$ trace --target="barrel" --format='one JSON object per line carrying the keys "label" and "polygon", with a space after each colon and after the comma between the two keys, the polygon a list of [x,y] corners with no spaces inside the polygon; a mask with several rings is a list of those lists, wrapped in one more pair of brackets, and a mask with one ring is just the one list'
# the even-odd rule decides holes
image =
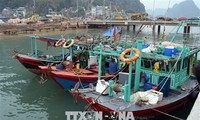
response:
{"label": "barrel", "polygon": [[117,72],[117,63],[116,63],[112,61],[110,62],[109,63],[109,74],[113,74]]}
{"label": "barrel", "polygon": [[64,69],[64,65],[62,64],[57,64],[56,67],[58,69]]}
{"label": "barrel", "polygon": [[146,91],[152,89],[152,85],[153,87],[152,83],[148,82],[144,83],[144,84],[143,88],[144,86],[144,91]]}
{"label": "barrel", "polygon": [[167,46],[169,47],[165,47],[164,50],[164,54],[165,56],[169,56],[176,55],[177,49],[172,46]]}
{"label": "barrel", "polygon": [[[170,87],[170,83],[171,79],[167,77],[163,76],[162,76],[160,78],[159,76],[159,81],[158,85],[159,83],[158,87],[158,91],[162,92],[163,93],[163,97],[167,97],[169,93]],[[161,90],[161,88],[162,88],[162,89]]]}

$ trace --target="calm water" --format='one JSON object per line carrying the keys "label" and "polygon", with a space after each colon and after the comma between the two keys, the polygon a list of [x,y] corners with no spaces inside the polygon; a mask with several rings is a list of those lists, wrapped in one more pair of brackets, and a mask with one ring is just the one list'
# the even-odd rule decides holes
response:
{"label": "calm water", "polygon": [[[49,80],[43,84],[39,84],[40,77],[36,76],[36,75],[29,72],[16,60],[12,58],[12,53],[14,49],[20,50],[26,54],[30,49],[30,43],[28,35],[19,35],[15,36],[0,36],[0,120],[40,120],[38,119],[47,120],[66,120],[65,111],[80,111],[84,110],[85,104],[79,100],[78,104],[74,104],[70,94],[62,90],[53,82]],[[77,30],[71,30],[67,32],[63,32],[57,31],[59,32],[45,33],[39,33],[44,36],[59,37],[62,35],[69,37],[76,34]],[[191,104],[188,104],[179,111],[174,114],[179,117],[184,118],[188,115],[191,108]],[[96,30],[80,30],[78,32],[83,33],[87,32],[90,33],[100,34],[100,32]],[[46,49],[45,44],[40,44],[39,47],[42,51]],[[55,53],[52,49],[50,52]],[[163,119],[171,119],[165,117]],[[144,34],[149,34],[148,32]]]}

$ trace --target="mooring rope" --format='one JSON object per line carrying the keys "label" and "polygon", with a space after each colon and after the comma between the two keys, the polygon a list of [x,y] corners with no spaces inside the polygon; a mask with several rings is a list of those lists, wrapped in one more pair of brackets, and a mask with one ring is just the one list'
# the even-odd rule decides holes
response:
{"label": "mooring rope", "polygon": [[171,115],[162,111],[152,108],[151,109],[153,110],[160,113],[173,118],[179,120],[184,120],[184,119]]}

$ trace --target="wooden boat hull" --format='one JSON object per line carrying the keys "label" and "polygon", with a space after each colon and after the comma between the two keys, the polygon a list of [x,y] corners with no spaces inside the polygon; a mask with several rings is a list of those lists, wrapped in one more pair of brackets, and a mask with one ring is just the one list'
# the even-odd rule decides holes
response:
{"label": "wooden boat hull", "polygon": [[[89,97],[87,92],[83,93],[82,94],[79,88],[79,92],[74,92],[70,91],[70,93],[78,99],[79,99],[87,103],[87,104],[91,104],[91,108],[95,111],[104,111],[102,112],[106,115],[110,115],[113,113],[115,113],[116,117],[119,112],[132,112],[135,118],[151,118],[165,115],[165,113],[169,114],[176,110],[177,110],[188,102],[189,98],[192,93],[198,86],[198,85],[197,81],[193,82],[192,88],[190,88],[176,97],[177,98],[170,98],[170,99],[160,103],[156,105],[149,105],[145,107],[143,106],[139,106],[135,107],[138,109],[129,109],[129,108],[121,110],[116,110],[116,108],[112,108],[112,106],[120,106],[119,103],[114,103],[116,102],[111,100],[109,101],[104,101],[104,99],[110,99],[110,97],[108,96],[101,96],[98,101],[100,101],[101,102],[96,102],[94,103],[94,98],[97,98],[98,95],[97,95],[93,97],[92,98],[90,94]],[[107,106],[108,103],[113,104]],[[123,100],[121,100],[119,101],[123,102]],[[121,107],[126,107],[122,105]],[[112,99],[115,100],[115,98]],[[126,103],[125,103],[126,105],[128,104]],[[93,104],[90,103],[92,103],[93,101]],[[116,99],[118,100],[120,99]],[[90,91],[91,93],[91,90]]]}
{"label": "wooden boat hull", "polygon": [[14,56],[14,58],[15,58],[27,69],[31,72],[35,74],[40,75],[42,74],[42,70],[38,67],[41,66],[45,66],[49,63],[53,63],[36,57],[33,57],[23,54],[16,53]]}
{"label": "wooden boat hull", "polygon": [[[80,74],[80,75],[75,73],[75,72],[68,70],[69,68],[64,69],[66,70],[60,70],[55,68],[57,67],[53,66],[51,67],[51,71],[50,69],[49,71],[47,66],[39,66],[39,67],[42,71],[43,74],[45,74],[51,78],[60,88],[65,90],[69,90],[74,87],[76,83],[80,81],[81,82],[81,86],[79,87],[83,86],[84,87],[88,87],[89,84],[92,83],[95,85],[96,81],[97,83],[98,78],[98,74],[96,73],[88,75],[86,74]],[[114,77],[114,75],[106,74],[106,75],[101,77],[101,79],[109,80]]]}
{"label": "wooden boat hull", "polygon": [[[186,104],[188,100],[188,96],[187,96],[183,98],[179,100],[178,100],[175,102],[159,107],[151,108],[152,109],[147,109],[135,111],[131,111],[133,114],[135,118],[149,118],[156,117],[164,115],[164,114],[161,113],[156,111],[156,110],[161,111],[165,113],[169,113],[168,114],[176,110]],[[106,113],[107,115],[111,114],[113,112],[117,112],[113,110],[105,107],[106,106],[102,106],[101,104],[96,103],[92,105],[92,109],[95,111],[103,111],[105,115]],[[88,104],[93,101],[92,100],[91,98],[86,100]],[[128,112],[130,111],[125,111]]]}
{"label": "wooden boat hull", "polygon": [[[69,90],[74,87],[76,83],[80,81],[81,83],[80,87],[89,87],[87,86],[91,83],[95,85],[96,81],[97,83],[98,78],[98,74],[90,75],[80,74],[82,75],[74,74],[75,73],[71,71],[65,72],[66,71],[61,71],[57,70],[59,71],[53,71],[49,72],[48,76],[50,76],[52,80],[58,84],[61,88],[65,90]],[[108,74],[106,75],[101,77],[101,79],[109,80],[109,79],[113,78],[114,75],[110,75]]]}

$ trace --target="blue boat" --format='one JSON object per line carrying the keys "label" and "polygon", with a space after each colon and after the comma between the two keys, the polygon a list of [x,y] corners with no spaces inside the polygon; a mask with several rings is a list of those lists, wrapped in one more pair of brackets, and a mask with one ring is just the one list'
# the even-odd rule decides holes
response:
{"label": "blue boat", "polygon": [[114,26],[110,28],[101,34],[103,35],[101,36],[108,37],[114,36],[114,29],[116,29],[116,34],[120,32],[121,32],[121,28],[117,27],[118,26]]}

